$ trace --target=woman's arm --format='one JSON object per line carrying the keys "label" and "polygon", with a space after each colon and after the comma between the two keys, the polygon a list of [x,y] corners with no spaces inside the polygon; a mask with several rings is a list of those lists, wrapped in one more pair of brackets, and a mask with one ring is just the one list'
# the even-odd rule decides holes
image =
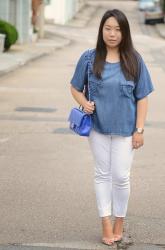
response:
{"label": "woman's arm", "polygon": [[81,105],[83,106],[85,112],[90,113],[88,114],[92,114],[95,108],[94,106],[94,102],[89,102],[86,98],[83,92],[77,91],[71,84],[71,91],[72,95],[77,102]]}
{"label": "woman's arm", "polygon": [[138,101],[137,102],[137,115],[136,124],[136,128],[144,128],[144,126],[147,114],[148,100],[146,96],[145,98],[141,99]]}
{"label": "woman's arm", "polygon": [[[148,101],[147,97],[145,97],[143,98],[138,101],[137,102],[137,109],[136,124],[136,128],[144,128],[144,126],[147,114]],[[142,146],[143,146],[144,142],[143,134],[142,134],[135,132],[134,133],[132,139],[133,144],[133,148],[137,149],[138,148]]]}

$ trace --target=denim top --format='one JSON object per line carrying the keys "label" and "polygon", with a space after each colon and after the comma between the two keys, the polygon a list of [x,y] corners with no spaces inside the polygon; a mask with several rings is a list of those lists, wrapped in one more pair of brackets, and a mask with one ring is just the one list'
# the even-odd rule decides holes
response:
{"label": "denim top", "polygon": [[[139,77],[137,82],[128,80],[127,81],[121,69],[120,62],[113,63],[105,62],[103,71],[101,77],[103,78],[99,79],[93,74],[92,70],[95,53],[95,49],[84,51],[77,64],[75,71],[71,80],[72,86],[77,90],[82,92],[84,90],[84,86],[89,83],[90,100],[95,102],[95,110],[92,115],[93,125],[93,129],[101,133],[106,134],[126,136],[131,136],[135,130],[136,126],[136,121],[137,101],[145,97],[154,90],[152,82],[147,68],[142,58],[140,56],[140,66]],[[88,93],[86,93],[87,98],[89,97]]]}

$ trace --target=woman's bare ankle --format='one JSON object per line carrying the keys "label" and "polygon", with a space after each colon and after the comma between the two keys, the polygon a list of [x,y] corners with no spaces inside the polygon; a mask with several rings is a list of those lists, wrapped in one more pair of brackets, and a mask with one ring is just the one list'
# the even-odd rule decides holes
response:
{"label": "woman's bare ankle", "polygon": [[105,216],[107,217],[102,217],[102,225],[103,233],[103,237],[112,238],[114,237],[113,230],[113,228],[111,220],[109,216]]}
{"label": "woman's bare ankle", "polygon": [[113,229],[113,233],[117,235],[122,235],[123,231],[124,217],[115,217],[115,219]]}

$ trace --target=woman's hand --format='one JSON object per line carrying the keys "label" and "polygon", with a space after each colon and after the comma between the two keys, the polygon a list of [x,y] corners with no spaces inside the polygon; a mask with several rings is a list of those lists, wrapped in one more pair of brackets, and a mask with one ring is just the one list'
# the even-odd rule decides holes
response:
{"label": "woman's hand", "polygon": [[135,132],[132,137],[132,144],[134,149],[137,149],[141,147],[142,145],[143,147],[144,141],[143,134],[142,134]]}
{"label": "woman's hand", "polygon": [[95,108],[95,106],[94,102],[86,101],[84,105],[83,104],[84,109],[84,113],[85,112],[89,114],[92,114]]}

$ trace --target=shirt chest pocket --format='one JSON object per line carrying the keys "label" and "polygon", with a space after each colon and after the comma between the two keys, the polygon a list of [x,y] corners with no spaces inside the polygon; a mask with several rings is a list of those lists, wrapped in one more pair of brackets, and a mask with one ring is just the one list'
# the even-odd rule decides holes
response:
{"label": "shirt chest pocket", "polygon": [[120,86],[120,91],[121,95],[129,98],[133,98],[133,92],[135,85],[133,81],[125,81],[121,83]]}

